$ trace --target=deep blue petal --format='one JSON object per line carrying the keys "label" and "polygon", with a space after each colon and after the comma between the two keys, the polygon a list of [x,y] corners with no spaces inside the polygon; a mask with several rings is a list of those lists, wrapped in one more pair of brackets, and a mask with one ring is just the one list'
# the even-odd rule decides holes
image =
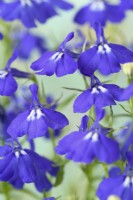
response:
{"label": "deep blue petal", "polygon": [[109,91],[112,95],[114,99],[114,100],[118,101],[122,101],[122,98],[121,98],[124,91],[124,89],[119,87],[120,86],[118,86],[114,84],[105,84],[103,85],[106,89],[110,90]]}
{"label": "deep blue petal", "polygon": [[48,131],[48,127],[45,119],[44,116],[40,117],[39,119],[35,119],[35,120],[29,122],[28,129],[27,131],[29,139],[31,139],[39,137],[44,136],[44,134]]}
{"label": "deep blue petal", "polygon": [[63,76],[69,74],[73,74],[76,70],[78,67],[77,63],[74,61],[74,59],[67,54],[65,54],[60,58],[62,59],[58,60],[57,65],[55,71],[55,72],[57,76],[58,77]]}
{"label": "deep blue petal", "polygon": [[11,73],[9,72],[6,76],[2,78],[0,76],[0,95],[3,96],[11,96],[17,89],[17,83]]}
{"label": "deep blue petal", "polygon": [[21,179],[24,183],[30,183],[35,181],[36,177],[36,171],[32,161],[29,155],[25,153],[26,154],[20,154],[19,158],[18,159],[19,171],[19,175]]}
{"label": "deep blue petal", "polygon": [[122,64],[130,62],[133,62],[133,52],[129,50],[125,47],[121,45],[109,43],[110,48],[111,46],[112,51],[117,57],[120,63]]}
{"label": "deep blue petal", "polygon": [[12,121],[7,130],[8,134],[12,136],[13,138],[20,137],[27,133],[28,129],[28,125],[29,125],[27,118],[29,114],[29,111],[26,111],[20,114]]}
{"label": "deep blue petal", "polygon": [[105,162],[109,164],[114,162],[119,159],[120,154],[119,153],[119,147],[118,143],[114,140],[110,138],[108,138],[102,134],[101,134],[97,143],[96,145],[95,143],[94,149],[95,155],[98,159],[99,160],[103,162]]}
{"label": "deep blue petal", "polygon": [[86,114],[85,116],[83,116],[81,120],[80,129],[84,131],[88,128],[88,124],[89,118]]}
{"label": "deep blue petal", "polygon": [[69,124],[69,122],[67,118],[61,113],[50,109],[44,108],[43,108],[42,112],[43,110],[43,112],[46,116],[47,123],[50,128],[55,129],[59,129],[63,128]]}
{"label": "deep blue petal", "polygon": [[17,162],[15,156],[11,153],[9,154],[2,159],[0,161],[0,180],[5,181],[9,181],[14,175],[17,169],[16,162]]}
{"label": "deep blue petal", "polygon": [[93,47],[81,54],[78,60],[79,69],[81,72],[82,73],[86,75],[92,75],[97,68],[97,63],[99,63],[99,57],[96,56],[97,51],[97,47],[95,47],[97,46]]}
{"label": "deep blue petal", "polygon": [[123,187],[122,187],[124,179],[124,177],[122,176],[117,176],[117,177],[105,179],[101,182],[98,188],[97,193],[96,193],[99,198],[103,200],[107,200],[107,198],[111,195],[115,195],[116,193],[115,194],[113,190],[115,189],[120,191],[125,188]]}
{"label": "deep blue petal", "polygon": [[87,90],[79,95],[76,99],[73,106],[74,112],[84,113],[85,112],[90,109],[94,102],[94,95],[92,94],[90,89]]}
{"label": "deep blue petal", "polygon": [[32,69],[38,72],[35,73],[42,75],[45,75],[43,74],[50,76],[54,74],[55,70],[56,64],[54,60],[55,59],[51,59],[52,57],[56,52],[46,52],[43,56],[36,61],[32,63],[33,64],[29,67]]}

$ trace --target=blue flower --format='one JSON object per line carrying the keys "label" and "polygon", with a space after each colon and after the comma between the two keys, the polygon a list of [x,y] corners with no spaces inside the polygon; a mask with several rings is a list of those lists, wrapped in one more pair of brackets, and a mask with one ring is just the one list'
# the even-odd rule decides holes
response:
{"label": "blue flower", "polygon": [[[40,53],[42,53],[46,51],[46,44],[44,39],[29,32],[29,31],[17,29],[16,31],[12,31],[10,34],[10,37],[12,41],[12,44],[13,48],[18,49],[18,56],[22,59],[28,59],[30,56],[33,50],[37,49]],[[26,49],[25,47],[26,45]]]}
{"label": "blue flower", "polygon": [[[30,104],[30,103],[25,100],[25,99],[21,97],[17,94],[13,94],[13,95],[9,97],[9,101],[8,106],[7,104],[4,108],[1,104],[0,109],[0,136],[4,141],[8,138],[10,137],[8,133],[7,135],[7,129],[12,120],[21,112],[22,112],[24,108],[25,109],[29,108]],[[26,92],[26,98],[29,98],[29,94],[27,93],[30,91],[27,91],[28,89],[24,87],[25,88],[20,88],[23,89],[18,91],[21,91],[24,96],[25,94]]]}
{"label": "blue flower", "polygon": [[[35,21],[39,21],[41,23],[45,23],[47,20],[48,19],[56,15],[57,15],[55,4],[52,0],[45,1],[29,0],[13,0],[10,2],[3,2],[1,6],[1,10],[0,15],[4,20],[8,21],[12,21],[17,19],[21,20],[24,25],[29,28],[31,27],[35,27],[36,25]],[[57,5],[56,6],[60,8],[65,9],[67,10],[72,8],[73,7],[72,5],[68,3],[63,1],[59,2],[56,0],[57,1]]]}
{"label": "blue flower", "polygon": [[16,52],[14,52],[14,53],[10,59],[9,59],[5,68],[6,69],[0,70],[0,95],[5,96],[11,96],[17,89],[17,83],[13,76],[10,66],[14,60],[15,60],[17,56]]}
{"label": "blue flower", "polygon": [[95,22],[99,22],[103,27],[109,19],[112,23],[117,23],[121,21],[122,21],[125,16],[124,12],[120,5],[116,5],[110,4],[103,0],[92,0],[94,1],[85,6],[80,9],[76,15],[74,19],[75,22],[79,24],[90,23],[91,25]]}
{"label": "blue flower", "polygon": [[121,66],[120,64],[128,63],[129,62],[133,62],[133,52],[121,45],[110,43],[109,44],[104,35],[102,27],[98,24],[95,24],[95,28],[97,36],[97,40],[95,45],[81,54],[78,61],[79,68],[82,74],[87,75],[89,76],[93,74],[95,70],[97,70],[104,75],[108,75],[110,74],[119,72],[121,70]]}
{"label": "blue flower", "polygon": [[114,173],[108,178],[103,179],[103,180],[100,184],[97,191],[97,196],[98,196],[100,200],[107,200],[110,195],[114,195],[118,196],[121,200],[131,200],[133,196],[133,152],[129,152],[127,155],[128,164],[127,165],[125,168],[125,170],[122,174],[119,170],[116,170],[116,173]]}
{"label": "blue flower", "polygon": [[8,145],[0,146],[0,158],[1,156],[0,163],[0,180],[2,181],[11,183],[11,184],[19,189],[21,189],[22,188],[24,183],[34,183],[37,189],[41,192],[45,190],[48,191],[52,186],[47,176],[48,173],[50,175],[55,177],[58,171],[58,168],[55,163],[39,155],[33,151],[28,149],[23,149],[19,143],[17,141],[17,145],[14,145],[12,141],[12,145]]}
{"label": "blue flower", "polygon": [[47,52],[41,57],[36,61],[32,63],[31,68],[32,69],[36,71],[36,74],[43,75],[52,76],[55,72],[56,76],[60,77],[65,75],[74,73],[78,67],[77,64],[74,59],[75,53],[71,52],[70,50],[66,49],[66,44],[74,37],[74,33],[72,32],[68,34],[65,39],[60,45],[57,50],[58,51]]}
{"label": "blue flower", "polygon": [[121,96],[124,90],[118,86],[114,84],[102,84],[97,77],[93,76],[91,78],[91,84],[89,88],[78,96],[75,101],[73,106],[74,112],[76,112],[83,113],[88,111],[93,105],[97,108],[102,108],[106,106],[114,105],[117,103],[114,101],[122,101],[126,99],[126,98],[121,99]]}
{"label": "blue flower", "polygon": [[54,130],[58,129],[62,129],[64,127],[69,123],[66,117],[62,114],[49,108],[49,109],[45,107],[42,105],[41,104],[38,97],[38,87],[35,83],[30,86],[30,90],[32,94],[32,103],[30,107],[30,109],[26,110],[18,115],[11,123],[9,126],[7,131],[9,135],[10,135],[14,138],[24,136],[22,135],[28,134],[29,139],[32,139],[38,137],[44,136],[44,134],[48,131],[48,127]]}
{"label": "blue flower", "polygon": [[65,155],[66,159],[72,160],[76,162],[91,163],[95,158],[103,162],[109,163],[109,164],[119,159],[119,147],[118,143],[114,140],[106,136],[109,132],[109,128],[102,128],[99,123],[95,122],[88,130],[88,117],[84,116],[81,121],[81,125],[78,131],[75,131],[67,135],[62,139],[59,142],[56,148],[55,149],[56,153],[60,155]]}
{"label": "blue flower", "polygon": [[122,159],[124,160],[126,159],[126,155],[130,148],[131,146],[132,148],[133,140],[133,125],[131,120],[130,122],[129,122],[125,124],[125,128],[116,135],[115,136],[116,139],[120,145],[121,146],[120,151],[121,151]]}
{"label": "blue flower", "polygon": [[15,79],[14,80],[14,76],[20,78],[29,78],[32,76],[29,73],[23,72],[17,69],[13,68],[11,68],[12,61],[13,63],[15,59],[16,61],[17,55],[18,57],[18,52],[15,50],[13,54],[9,60],[8,61],[5,68],[2,70],[0,70],[0,95],[3,96],[11,96],[17,89],[17,83]]}

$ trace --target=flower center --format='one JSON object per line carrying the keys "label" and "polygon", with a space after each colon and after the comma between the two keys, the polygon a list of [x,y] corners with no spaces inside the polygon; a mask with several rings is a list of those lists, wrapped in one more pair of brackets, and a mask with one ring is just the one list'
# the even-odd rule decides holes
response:
{"label": "flower center", "polygon": [[128,186],[133,185],[133,176],[126,176],[126,177],[123,184],[125,188],[126,187],[130,187]]}
{"label": "flower center", "polygon": [[3,70],[0,70],[0,79],[4,79],[8,74],[8,72]]}
{"label": "flower center", "polygon": [[27,6],[25,5],[32,6],[32,4],[31,0],[20,0],[22,6]]}
{"label": "flower center", "polygon": [[21,150],[17,148],[15,148],[14,152],[15,150],[15,154],[16,158],[19,158],[20,154],[22,155],[26,155],[27,154],[22,148]]}
{"label": "flower center", "polygon": [[28,121],[32,121],[40,118],[43,116],[44,116],[44,115],[40,108],[35,109],[31,110],[31,111],[27,118]]}
{"label": "flower center", "polygon": [[100,44],[98,47],[98,53],[104,54],[105,53],[109,54],[110,52],[111,54],[111,48],[106,44]]}
{"label": "flower center", "polygon": [[63,53],[62,52],[58,52],[54,54],[50,59],[50,60],[54,60],[55,62],[59,60],[63,55]]}
{"label": "flower center", "polygon": [[95,11],[104,11],[106,7],[105,6],[104,2],[101,0],[95,0],[95,1],[91,3],[90,8],[90,10]]}
{"label": "flower center", "polygon": [[107,91],[107,89],[100,85],[96,87],[93,87],[91,94],[92,92],[92,94],[102,92],[102,93],[106,93]]}
{"label": "flower center", "polygon": [[99,141],[98,140],[99,137],[97,132],[94,132],[90,131],[84,138],[84,140],[87,140],[92,139],[93,142]]}

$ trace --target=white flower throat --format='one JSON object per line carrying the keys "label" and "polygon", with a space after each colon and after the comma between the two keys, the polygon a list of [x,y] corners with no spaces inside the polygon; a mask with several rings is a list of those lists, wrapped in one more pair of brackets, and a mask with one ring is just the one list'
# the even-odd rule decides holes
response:
{"label": "white flower throat", "polygon": [[95,0],[95,1],[91,3],[90,8],[90,10],[95,11],[104,11],[106,8],[104,2],[101,0]]}
{"label": "white flower throat", "polygon": [[4,70],[0,70],[0,79],[4,79],[8,74],[8,72]]}
{"label": "white flower throat", "polygon": [[87,140],[92,139],[92,142],[94,142],[98,141],[99,137],[99,136],[97,132],[93,132],[91,131],[88,133],[87,134],[84,138],[84,140]]}
{"label": "white flower throat", "polygon": [[27,6],[25,5],[32,6],[32,1],[30,0],[20,0],[22,6]]}
{"label": "white flower throat", "polygon": [[130,187],[131,184],[133,187],[133,176],[126,176],[124,183],[123,182],[124,187]]}
{"label": "white flower throat", "polygon": [[106,44],[100,44],[98,47],[98,53],[104,54],[105,53],[109,54],[110,52],[111,54],[111,48]]}
{"label": "white flower throat", "polygon": [[37,3],[48,2],[48,0],[20,0],[20,1],[22,5],[23,6],[27,6],[25,5],[32,6],[33,1],[34,2]]}
{"label": "white flower throat", "polygon": [[91,94],[92,92],[92,94],[102,92],[102,93],[106,93],[108,90],[102,86],[100,85],[96,87],[93,87]]}
{"label": "white flower throat", "polygon": [[38,119],[42,117],[43,115],[44,117],[44,113],[40,110],[42,109],[38,108],[36,109],[32,109],[30,113],[27,118],[28,121],[33,121]]}

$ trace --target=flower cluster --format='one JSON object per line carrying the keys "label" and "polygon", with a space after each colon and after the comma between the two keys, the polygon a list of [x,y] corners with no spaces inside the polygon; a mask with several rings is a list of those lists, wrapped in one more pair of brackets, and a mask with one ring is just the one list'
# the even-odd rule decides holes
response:
{"label": "flower cluster", "polygon": [[[97,163],[103,165],[106,173],[100,177],[101,181],[98,186],[96,194],[100,200],[109,200],[115,196],[123,200],[131,200],[133,195],[133,128],[132,121],[128,121],[124,127],[120,127],[121,131],[117,134],[114,134],[116,130],[113,126],[113,119],[118,117],[113,112],[113,107],[119,104],[126,114],[126,117],[133,117],[133,81],[131,76],[128,80],[129,84],[127,87],[119,87],[116,82],[103,81],[102,76],[106,77],[118,74],[121,70],[122,65],[133,63],[133,52],[123,45],[115,43],[111,43],[105,33],[105,27],[108,21],[115,23],[121,22],[125,17],[127,11],[133,9],[133,2],[122,0],[117,4],[112,4],[104,0],[94,0],[87,5],[81,8],[74,17],[73,21],[81,25],[88,24],[95,31],[95,41],[86,41],[84,34],[79,29],[78,34],[81,40],[76,43],[72,43],[75,38],[75,33],[71,32],[67,34],[63,41],[59,44],[57,48],[50,50],[46,39],[32,33],[29,28],[36,27],[38,22],[43,23],[54,16],[58,15],[58,10],[62,9],[67,11],[73,8],[73,5],[64,0],[12,0],[9,2],[4,0],[0,2],[0,18],[5,21],[9,21],[20,20],[25,27],[9,28],[6,23],[5,28],[8,34],[0,33],[0,40],[11,42],[9,44],[12,49],[12,55],[8,60],[4,68],[0,70],[0,96],[4,99],[0,106],[0,181],[9,183],[16,189],[22,190],[25,184],[34,183],[35,187],[42,195],[42,200],[56,200],[52,193],[46,194],[53,186],[57,186],[62,182],[65,164],[71,160],[80,163],[79,166],[86,175],[90,183],[94,177],[88,170],[97,167]],[[56,139],[65,127],[69,125],[69,121],[65,115],[58,108],[60,99],[54,100],[53,97],[45,94],[44,87],[41,91],[40,82],[40,76],[50,78],[55,75],[58,78],[71,75],[77,72],[83,78],[86,88],[80,89],[66,87],[65,89],[82,92],[75,99],[73,103],[73,114],[79,113],[81,119],[81,123],[77,129],[62,137],[56,145]],[[49,159],[37,153],[35,139],[40,137],[49,139],[53,146],[54,154],[53,158]],[[32,59],[32,50],[37,50],[40,54],[38,58],[29,64],[28,72],[21,70],[20,65],[16,68],[12,66],[15,61],[20,58],[23,63]],[[119,103],[128,101],[130,106],[130,110]],[[23,86],[19,80],[20,78],[26,80],[28,87]],[[70,99],[65,100],[64,107],[73,99],[73,95]],[[24,148],[22,138],[30,147]]]}

